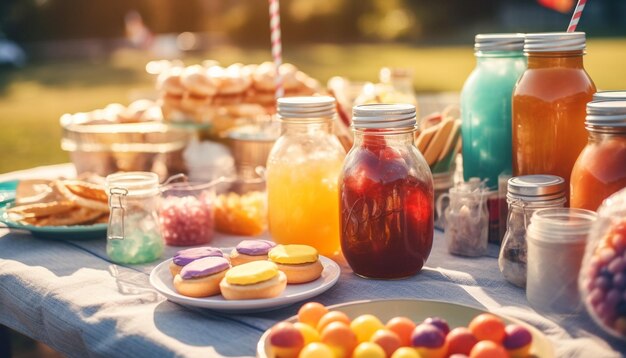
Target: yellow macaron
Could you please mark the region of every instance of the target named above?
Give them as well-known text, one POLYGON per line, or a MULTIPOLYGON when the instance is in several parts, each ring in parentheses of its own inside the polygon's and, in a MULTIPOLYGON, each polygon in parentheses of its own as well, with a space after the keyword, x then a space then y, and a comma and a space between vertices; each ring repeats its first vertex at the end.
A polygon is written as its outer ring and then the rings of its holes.
POLYGON ((225 279, 229 284, 240 285, 250 285, 274 278, 279 272, 276 264, 268 261, 255 261, 236 266, 230 269, 225 275, 225 279))
POLYGON ((290 244, 292 245, 278 245, 270 250, 268 254, 268 257, 270 261, 281 264, 300 264, 316 262, 319 257, 317 250, 311 246, 305 245, 290 244))
POLYGON ((275 263, 280 271, 286 275, 288 284, 297 284, 309 282, 318 279, 321 275, 323 271, 323 265, 321 264, 317 250, 311 246, 291 244, 292 245, 277 245, 268 252, 268 260, 275 263))

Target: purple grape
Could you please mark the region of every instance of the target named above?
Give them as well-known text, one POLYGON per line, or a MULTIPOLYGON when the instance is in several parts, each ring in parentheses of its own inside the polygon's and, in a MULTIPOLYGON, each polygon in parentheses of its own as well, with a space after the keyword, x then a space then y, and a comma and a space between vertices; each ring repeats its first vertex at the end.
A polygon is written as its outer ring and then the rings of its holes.
POLYGON ((595 289, 596 288, 600 289, 604 291, 608 290, 611 286, 611 280, 610 280, 605 276, 600 276, 595 279, 593 284, 595 289))
POLYGON ((622 289, 626 288, 626 273, 622 272, 620 272, 613 277, 613 287, 617 288, 622 289))
POLYGON ((607 293, 606 297, 605 302, 607 306, 611 308, 616 307, 619 302, 620 302, 621 298, 622 295, 620 291, 616 289, 612 289, 607 293))
POLYGON ((415 328, 412 333, 411 337, 412 347, 438 348, 442 347, 445 343, 445 337, 441 330, 433 325, 429 324, 422 323, 415 328))
POLYGON ((624 300, 623 300, 616 306, 616 310, 615 310, 617 315, 622 317, 626 317, 626 301, 624 300))
POLYGON ((430 317, 426 319, 425 319, 423 323, 428 324, 430 324, 440 329, 444 335, 445 337, 450 331, 450 329, 448 323, 443 319, 439 317, 430 317))
POLYGON ((530 332, 525 328, 519 325, 512 324, 506 326, 505 331, 506 335, 502 345, 508 350, 511 350, 520 348, 526 346, 532 342, 532 336, 530 332))
POLYGON ((621 256, 617 256, 608 264, 608 269, 611 273, 615 274, 623 272, 626 268, 626 260, 624 260, 621 256))
POLYGON ((608 269, 606 266, 603 266, 600 270, 600 271, 597 276, 605 277, 610 280, 612 280, 613 276, 613 275, 608 269))

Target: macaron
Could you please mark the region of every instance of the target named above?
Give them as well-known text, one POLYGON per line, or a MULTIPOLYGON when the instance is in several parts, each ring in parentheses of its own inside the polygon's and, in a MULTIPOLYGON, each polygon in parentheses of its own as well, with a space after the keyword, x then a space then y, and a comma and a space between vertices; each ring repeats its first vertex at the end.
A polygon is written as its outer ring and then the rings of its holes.
POLYGON ((231 266, 228 260, 225 257, 211 256, 198 259, 184 266, 179 274, 174 277, 173 283, 177 292, 185 296, 194 297, 198 298, 212 296, 220 293, 219 283, 224 277, 231 266))
POLYGON ((223 257, 224 255, 221 249, 207 246, 208 247, 199 247, 182 250, 178 251, 174 256, 169 266, 170 271, 173 277, 180 273, 183 267, 196 260, 207 257, 223 257))
POLYGON ((315 280, 321 276, 323 269, 317 250, 311 246, 291 244, 292 245, 277 245, 268 252, 268 260, 275 263, 280 271, 284 272, 287 277, 287 283, 292 284, 305 283, 315 280))
POLYGON ((287 286, 287 279, 284 273, 278 270, 277 266, 273 263, 268 261, 254 261, 239 265, 230 269, 225 275, 219 285, 223 297, 228 300, 236 300, 255 299, 272 298, 281 294, 287 286))
POLYGON ((245 263, 255 261, 264 260, 268 260, 268 252, 277 245, 274 242, 266 240, 245 240, 241 242, 231 251, 230 255, 231 265, 236 266, 245 263))

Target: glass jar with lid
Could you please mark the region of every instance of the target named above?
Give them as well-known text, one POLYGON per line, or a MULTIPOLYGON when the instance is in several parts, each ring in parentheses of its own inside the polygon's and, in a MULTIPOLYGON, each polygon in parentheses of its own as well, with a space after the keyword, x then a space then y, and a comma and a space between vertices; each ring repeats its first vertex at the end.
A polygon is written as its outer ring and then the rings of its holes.
POLYGON ((581 153, 572 171, 571 180, 571 192, 570 203, 571 207, 596 211, 603 200, 626 186, 626 100, 623 101, 606 101, 592 102, 587 105, 587 115, 585 124, 589 134, 588 144, 581 153))
POLYGON ((526 231, 533 213, 539 209, 563 207, 565 200, 565 181, 558 176, 546 175, 526 175, 509 179, 507 196, 508 208, 507 230, 504 236, 498 260, 499 267, 505 279, 515 285, 521 287, 526 286, 527 255, 526 231))
POLYGON ((528 283, 526 289, 526 296, 531 306, 536 310, 543 313, 575 313, 583 307, 580 297, 578 286, 578 278, 584 254, 588 235, 597 217, 596 213, 588 210, 569 208, 538 209, 532 216, 527 235, 529 260, 528 267, 528 283))
POLYGON ((356 275, 372 278, 399 278, 418 273, 431 252, 433 238, 434 198, 432 174, 424 158, 413 144, 413 135, 416 125, 415 107, 408 104, 372 104, 355 106, 353 110, 354 145, 346 157, 340 179, 341 245, 344 256, 356 275))
POLYGON ((583 66, 583 57, 586 46, 585 32, 563 33, 533 33, 525 35, 524 51, 528 60, 527 70, 522 74, 513 92, 512 103, 512 125, 513 175, 545 174, 556 175, 566 179, 566 198, 569 198, 569 178, 575 162, 587 141, 587 134, 584 127, 586 104, 591 101, 596 88, 583 66))
POLYGON ((526 68, 526 60, 523 54, 524 34, 476 34, 474 47, 477 64, 465 83, 461 95, 461 109, 463 144, 463 169, 465 180, 475 177, 488 180, 486 184, 490 190, 498 190, 498 176, 503 173, 511 173, 511 98, 515 84, 526 68))
POLYGON ((383 103, 405 103, 415 105, 417 114, 417 98, 415 92, 413 83, 414 77, 414 72, 411 68, 393 67, 382 67, 379 73, 379 79, 383 88, 380 94, 382 104, 383 103))
POLYGON ((112 174, 106 177, 106 191, 109 196, 110 217, 107 233, 107 254, 112 261, 125 264, 139 264, 154 261, 162 255, 164 247, 164 243, 160 232, 157 212, 160 195, 158 176, 154 173, 148 172, 128 172, 126 173, 112 174))
POLYGON ((321 96, 319 97, 291 97, 278 99, 278 116, 281 122, 282 133, 272 148, 268 157, 266 175, 267 185, 269 230, 274 240, 281 244, 305 244, 315 247, 321 255, 332 256, 339 252, 339 207, 338 180, 346 153, 338 139, 331 131, 335 117, 335 98, 321 96))
POLYGON ((485 182, 477 178, 472 178, 467 182, 461 183, 450 190, 436 201, 436 212, 442 212, 442 202, 445 198, 449 198, 449 204, 445 211, 445 219, 444 236, 447 242, 448 250, 451 254, 466 256, 481 256, 487 254, 488 242, 488 233, 489 215, 486 202, 488 191, 485 187, 485 182))

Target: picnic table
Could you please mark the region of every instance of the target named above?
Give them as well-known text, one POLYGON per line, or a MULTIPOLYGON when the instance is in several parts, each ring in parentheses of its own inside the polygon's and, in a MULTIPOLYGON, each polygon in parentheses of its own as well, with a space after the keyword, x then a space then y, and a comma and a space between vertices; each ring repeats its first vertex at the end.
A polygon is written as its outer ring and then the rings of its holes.
MULTIPOLYGON (((122 265, 111 262, 106 255, 106 240, 47 240, 34 238, 28 233, 0 228, 0 324, 41 341, 69 357, 169 357, 255 356, 257 343, 262 333, 278 321, 294 315, 300 307, 299 303, 273 311, 241 314, 225 313, 179 305, 169 301, 152 288, 148 280, 151 270, 162 261, 141 265, 122 265)), ((604 333, 584 312, 568 315, 551 315, 539 314, 529 307, 524 290, 505 282, 499 271, 497 261, 498 247, 490 244, 488 257, 466 258, 449 255, 442 232, 436 230, 432 252, 421 273, 405 280, 371 280, 357 277, 345 263, 341 265, 342 272, 336 285, 313 300, 329 305, 359 300, 402 298, 443 301, 471 306, 522 320, 536 327, 550 339, 558 357, 611 357, 626 355, 626 344, 604 333)), ((10 180, 74 175, 72 164, 36 168, 0 175, 0 182, 10 180)), ((233 247, 243 238, 216 234, 212 246, 233 247)), ((170 258, 179 248, 168 247, 162 259, 170 258)))

